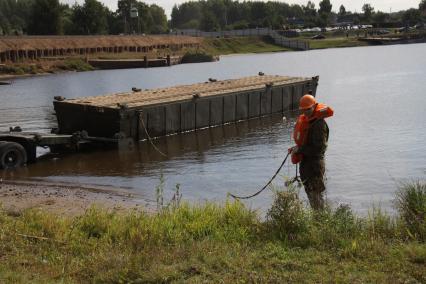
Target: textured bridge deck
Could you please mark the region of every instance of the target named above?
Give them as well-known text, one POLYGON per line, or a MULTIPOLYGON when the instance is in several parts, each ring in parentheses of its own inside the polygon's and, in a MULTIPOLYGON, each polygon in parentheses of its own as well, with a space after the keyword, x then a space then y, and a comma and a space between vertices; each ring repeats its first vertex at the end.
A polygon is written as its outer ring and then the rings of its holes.
POLYGON ((189 85, 175 86, 173 87, 145 90, 138 92, 129 92, 92 97, 88 97, 73 99, 68 99, 63 102, 72 104, 83 105, 98 107, 118 109, 120 106, 125 105, 129 108, 137 108, 145 106, 182 101, 192 99, 194 95, 199 98, 208 97, 233 93, 251 91, 265 88, 265 85, 272 85, 281 86, 290 84, 294 84, 310 80, 312 78, 292 77, 273 75, 266 75, 264 76, 256 76, 212 82, 201 83, 189 85))

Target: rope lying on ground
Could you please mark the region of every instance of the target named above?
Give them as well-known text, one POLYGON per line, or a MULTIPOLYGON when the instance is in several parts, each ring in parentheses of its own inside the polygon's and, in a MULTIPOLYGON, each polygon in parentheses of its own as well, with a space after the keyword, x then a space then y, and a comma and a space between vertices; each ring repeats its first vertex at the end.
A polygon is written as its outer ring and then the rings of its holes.
POLYGON ((251 195, 247 196, 237 196, 233 194, 229 193, 229 195, 235 199, 249 199, 258 195, 266 189, 272 182, 278 174, 286 162, 287 158, 289 157, 290 153, 287 154, 287 155, 280 166, 276 172, 273 176, 264 187, 255 193, 251 195))
POLYGON ((169 157, 167 155, 162 152, 162 151, 157 148, 153 142, 151 137, 148 132, 144 123, 142 116, 140 116, 139 120, 141 123, 144 129, 144 131, 147 136, 149 141, 155 150, 160 154, 165 157, 169 157))

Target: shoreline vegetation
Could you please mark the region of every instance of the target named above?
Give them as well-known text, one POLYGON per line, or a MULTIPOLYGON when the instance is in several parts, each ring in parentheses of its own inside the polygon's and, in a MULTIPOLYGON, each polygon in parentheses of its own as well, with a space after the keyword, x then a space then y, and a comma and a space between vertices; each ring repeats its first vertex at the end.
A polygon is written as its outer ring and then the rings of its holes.
MULTIPOLYGON (((0 211, 0 280, 9 283, 49 283, 53 282, 74 283, 87 282, 138 283, 261 282, 321 283, 326 282, 349 283, 424 283, 426 279, 426 183, 414 182, 402 185, 396 194, 395 204, 398 214, 391 217, 378 208, 373 208, 366 217, 357 217, 349 207, 342 205, 336 208, 328 208, 321 212, 313 212, 302 203, 295 189, 275 190, 275 198, 265 218, 261 219, 256 211, 246 208, 241 202, 228 200, 225 204, 207 203, 191 205, 178 200, 164 207, 162 202, 158 203, 159 208, 156 212, 146 213, 141 210, 130 210, 125 213, 91 207, 79 216, 62 216, 35 209, 18 212, 0 211)), ((157 195, 161 195, 161 184, 157 190, 157 195)))
MULTIPOLYGON (((37 60, 29 60, 22 62, 4 64, 0 64, 0 78, 5 80, 13 78, 73 71, 77 72, 92 71, 97 69, 88 63, 88 59, 107 59, 118 60, 135 59, 153 58, 164 57, 170 54, 181 57, 181 63, 212 62, 218 60, 221 55, 280 52, 295 51, 295 50, 277 45, 268 37, 243 37, 221 38, 204 38, 199 48, 184 48, 180 50, 173 50, 163 49, 156 52, 146 53, 123 52, 119 53, 100 53, 92 55, 89 57, 81 55, 66 57, 53 57, 37 60)), ((310 50, 333 48, 353 47, 372 46, 365 41, 360 41, 355 33, 346 35, 341 32, 340 33, 326 34, 325 39, 312 39, 313 34, 308 34, 297 39, 308 41, 310 45, 310 50)))
MULTIPOLYGON (((150 58, 164 57, 169 54, 182 57, 184 59, 182 63, 208 62, 215 61, 221 55, 276 52, 285 52, 294 50, 277 45, 269 37, 236 37, 232 38, 207 38, 203 39, 200 47, 196 49, 186 48, 177 51, 173 50, 162 49, 154 53, 136 53, 132 52, 112 53, 102 53, 94 54, 89 57, 84 56, 60 57, 53 57, 37 60, 30 60, 14 63, 0 64, 0 78, 4 79, 42 74, 57 73, 72 71, 82 72, 85 71, 91 71, 96 69, 88 63, 88 59, 142 59, 146 56, 150 58)), ((297 39, 309 41, 311 49, 339 48, 344 47, 369 46, 367 42, 360 41, 353 34, 348 37, 340 35, 327 35, 325 39, 315 40, 309 35, 297 39)))

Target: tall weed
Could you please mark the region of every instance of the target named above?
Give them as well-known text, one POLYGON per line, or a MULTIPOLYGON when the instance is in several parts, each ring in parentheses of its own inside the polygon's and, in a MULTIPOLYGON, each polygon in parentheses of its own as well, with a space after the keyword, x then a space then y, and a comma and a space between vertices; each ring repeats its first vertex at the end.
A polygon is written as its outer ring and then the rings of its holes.
POLYGON ((397 192, 395 201, 396 207, 403 221, 406 226, 407 232, 410 237, 415 239, 419 239, 422 241, 426 240, 426 182, 417 181, 417 182, 402 184, 397 192))
POLYGON ((271 230, 271 232, 281 239, 286 239, 293 240, 300 234, 307 233, 309 222, 309 215, 304 207, 303 202, 299 199, 297 189, 290 187, 286 190, 282 191, 278 190, 274 190, 274 200, 272 206, 267 213, 267 220, 268 226, 271 230))

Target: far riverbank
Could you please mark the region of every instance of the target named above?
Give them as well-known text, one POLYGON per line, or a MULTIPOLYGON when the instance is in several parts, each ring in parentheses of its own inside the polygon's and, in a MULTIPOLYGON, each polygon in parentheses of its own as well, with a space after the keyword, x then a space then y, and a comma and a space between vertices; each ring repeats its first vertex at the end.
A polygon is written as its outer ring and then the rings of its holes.
MULTIPOLYGON (((182 57, 188 53, 199 53, 205 55, 200 57, 215 59, 222 55, 260 53, 296 51, 293 49, 287 48, 277 45, 269 37, 235 37, 233 38, 208 38, 202 39, 200 45, 195 48, 189 48, 173 49, 167 48, 154 50, 145 53, 126 51, 115 53, 102 52, 91 54, 67 56, 52 56, 34 60, 28 59, 14 63, 8 62, 4 64, 0 64, 0 80, 6 80, 18 77, 57 73, 72 71, 81 72, 95 70, 96 68, 89 64, 90 60, 102 59, 111 60, 124 60, 133 59, 137 60, 163 58, 169 55, 177 57, 182 57)), ((367 46, 368 42, 359 41, 356 37, 332 36, 325 39, 318 40, 314 40, 309 37, 301 39, 308 41, 312 49, 319 49, 344 47, 367 46)))

